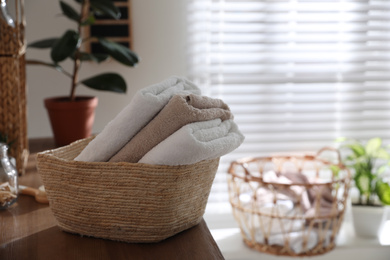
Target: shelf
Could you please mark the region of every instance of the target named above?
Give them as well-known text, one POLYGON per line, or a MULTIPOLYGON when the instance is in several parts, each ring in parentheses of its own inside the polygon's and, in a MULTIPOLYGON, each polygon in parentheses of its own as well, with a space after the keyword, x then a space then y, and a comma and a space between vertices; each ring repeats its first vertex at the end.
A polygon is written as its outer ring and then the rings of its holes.
MULTIPOLYGON (((121 44, 131 49, 132 47, 132 37, 131 14, 131 0, 127 0, 125 1, 114 1, 114 3, 121 11, 122 17, 118 20, 113 19, 109 17, 105 17, 97 18, 95 24, 85 28, 84 32, 86 38, 91 37, 103 37, 110 40, 121 44)), ((104 52, 97 43, 97 39, 92 39, 85 44, 84 48, 86 52, 99 53, 104 52)))

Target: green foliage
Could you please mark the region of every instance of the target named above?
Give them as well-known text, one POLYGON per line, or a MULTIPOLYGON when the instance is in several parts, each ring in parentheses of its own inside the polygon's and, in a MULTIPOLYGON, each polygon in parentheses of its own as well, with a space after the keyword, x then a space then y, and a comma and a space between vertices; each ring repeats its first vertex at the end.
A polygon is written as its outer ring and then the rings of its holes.
POLYGON ((138 62, 138 58, 136 54, 122 45, 118 44, 114 42, 111 42, 103 38, 99 38, 99 42, 106 52, 115 59, 125 65, 132 66, 132 65, 137 63, 138 62))
POLYGON ((354 169, 354 182, 360 193, 360 199, 366 198, 367 204, 373 204, 372 198, 377 195, 381 202, 386 205, 390 205, 390 188, 389 184, 384 182, 381 175, 390 165, 390 153, 383 147, 381 138, 376 137, 369 140, 365 145, 356 140, 351 140, 344 138, 337 139, 336 142, 342 142, 342 148, 346 149, 350 153, 344 158, 344 163, 348 166, 354 169))
POLYGON ((382 203, 386 205, 390 205, 390 188, 389 184, 382 181, 383 180, 378 180, 376 183, 376 185, 375 190, 378 196, 382 202, 382 203))
POLYGON ((80 35, 75 31, 71 30, 67 30, 59 40, 55 41, 51 49, 51 59, 56 63, 60 62, 71 56, 74 52, 75 53, 81 42, 80 35))
POLYGON ((45 49, 43 48, 51 48, 58 39, 59 38, 48 38, 48 39, 36 41, 36 42, 29 44, 29 47, 45 49))
POLYGON ((337 177, 339 176, 340 168, 338 165, 330 165, 330 169, 332 172, 333 176, 337 177))
POLYGON ((71 6, 66 3, 62 1, 60 1, 60 6, 63 13, 66 16, 70 19, 76 22, 76 23, 80 21, 81 17, 80 16, 71 6))
POLYGON ((108 90, 120 93, 123 93, 126 89, 126 84, 122 77, 118 74, 114 73, 104 73, 106 74, 101 74, 84 80, 81 82, 85 85, 97 90, 108 90), (109 86, 109 89, 107 89, 107 86, 109 86))
POLYGON ((72 6, 64 1, 60 0, 60 7, 63 15, 75 23, 75 29, 69 29, 59 37, 55 37, 39 40, 29 44, 28 47, 42 49, 50 49, 50 56, 53 63, 28 59, 27 64, 38 65, 42 65, 54 68, 71 78, 71 89, 70 100, 75 100, 75 88, 80 84, 93 89, 98 90, 110 91, 120 93, 125 93, 127 89, 125 80, 118 73, 105 73, 88 78, 89 79, 77 80, 81 62, 88 61, 99 63, 110 57, 124 65, 132 67, 136 65, 139 61, 137 54, 124 46, 104 38, 90 37, 86 38, 82 36, 84 26, 93 25, 96 20, 95 16, 104 15, 116 19, 120 19, 120 11, 111 0, 74 0, 79 7, 79 12, 75 10, 72 6), (81 50, 82 44, 93 40, 102 47, 105 53, 88 53, 81 50), (67 72, 59 63, 71 58, 74 64, 74 68, 72 73, 67 72))
POLYGON ((107 15, 114 19, 119 19, 120 17, 120 13, 117 7, 115 7, 111 0, 91 0, 91 7, 96 14, 103 15, 107 15))

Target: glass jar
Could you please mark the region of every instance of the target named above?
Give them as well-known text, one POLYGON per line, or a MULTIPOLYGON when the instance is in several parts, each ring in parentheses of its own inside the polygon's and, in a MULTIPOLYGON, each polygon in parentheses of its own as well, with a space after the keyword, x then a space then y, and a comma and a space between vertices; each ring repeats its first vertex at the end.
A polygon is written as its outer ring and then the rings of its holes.
POLYGON ((18 173, 14 165, 10 161, 10 159, 7 154, 8 146, 4 143, 0 143, 0 161, 1 159, 0 168, 0 209, 6 209, 16 201, 18 196, 18 173))

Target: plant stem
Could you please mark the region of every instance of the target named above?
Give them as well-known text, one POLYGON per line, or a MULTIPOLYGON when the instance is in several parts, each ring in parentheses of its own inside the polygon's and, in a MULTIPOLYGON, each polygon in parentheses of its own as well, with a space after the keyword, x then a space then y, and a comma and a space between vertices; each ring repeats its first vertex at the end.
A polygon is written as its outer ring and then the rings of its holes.
MULTIPOLYGON (((71 85, 70 101, 75 101, 75 92, 77 84, 78 79, 78 75, 81 63, 80 57, 81 43, 77 48, 75 52, 74 62, 73 71, 73 75, 71 85)), ((81 37, 81 23, 84 21, 88 14, 89 6, 89 0, 84 0, 81 2, 81 6, 80 19, 77 26, 77 31, 80 37, 81 37)))
POLYGON ((76 52, 74 61, 73 78, 72 76, 71 86, 70 101, 75 101, 75 90, 77 85, 78 73, 80 66, 80 59, 78 54, 76 50, 76 52))
POLYGON ((63 69, 61 66, 52 64, 53 63, 44 62, 36 60, 26 60, 26 64, 31 65, 41 65, 53 68, 54 69, 61 72, 65 75, 71 78, 73 77, 73 75, 63 69))

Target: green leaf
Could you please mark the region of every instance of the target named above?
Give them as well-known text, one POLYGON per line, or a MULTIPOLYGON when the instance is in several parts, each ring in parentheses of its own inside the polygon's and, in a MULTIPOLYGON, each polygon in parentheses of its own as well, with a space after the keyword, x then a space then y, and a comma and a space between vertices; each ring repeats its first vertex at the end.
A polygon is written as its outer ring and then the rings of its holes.
MULTIPOLYGON (((109 56, 106 54, 90 54, 92 53, 81 52, 80 55, 80 59, 83 61, 91 61, 99 63, 106 60, 109 56)), ((73 55, 72 58, 73 59, 74 59, 73 55)))
POLYGON ((365 195, 369 196, 371 192, 371 179, 369 175, 361 173, 359 173, 354 177, 356 186, 359 190, 361 194, 365 194, 365 195))
POLYGON ((376 185, 375 190, 378 196, 382 203, 386 205, 390 205, 390 188, 389 184, 382 181, 377 181, 376 185))
POLYGON ((37 60, 26 60, 26 64, 31 65, 41 65, 50 67, 62 72, 64 71, 62 67, 57 63, 50 63, 37 60))
POLYGON ((110 91, 120 93, 126 93, 127 88, 125 80, 118 74, 114 73, 104 73, 106 74, 101 74, 97 76, 92 77, 85 80, 81 81, 81 83, 93 89, 97 90, 110 91))
POLYGON ((354 161, 356 158, 356 156, 354 155, 349 155, 344 159, 347 161, 354 161))
POLYGON ((330 165, 330 170, 332 171, 333 175, 333 176, 337 177, 338 176, 340 171, 340 167, 337 165, 330 165))
POLYGON ((382 142, 380 138, 371 138, 367 143, 365 149, 366 149, 366 153, 371 156, 375 156, 375 155, 380 147, 381 147, 382 142))
POLYGON ((29 44, 28 43, 28 47, 37 48, 51 48, 54 44, 59 38, 50 38, 46 39, 33 42, 29 44))
POLYGON ((377 158, 388 160, 390 159, 389 153, 383 148, 379 148, 375 154, 374 156, 377 158))
POLYGON ((51 56, 52 60, 56 63, 64 60, 72 55, 77 48, 81 42, 81 40, 78 33, 72 30, 67 30, 61 38, 56 41, 53 46, 51 52, 51 56))
POLYGON ((60 1, 60 6, 63 13, 66 16, 70 19, 76 21, 78 23, 80 20, 80 16, 71 6, 66 3, 62 1, 60 1))
POLYGON ((372 164, 364 157, 359 157, 361 158, 357 159, 353 165, 353 166, 358 174, 364 174, 369 176, 373 175, 372 170, 372 164))
POLYGON ((128 66, 133 66, 138 63, 139 60, 137 55, 135 53, 124 46, 120 44, 113 42, 103 38, 98 38, 100 44, 107 53, 116 60, 121 63, 128 66))
POLYGON ((389 165, 387 164, 383 165, 381 165, 378 169, 376 173, 379 175, 383 174, 389 167, 389 165))
POLYGON ((120 13, 119 9, 114 5, 112 1, 108 0, 91 0, 90 3, 91 6, 95 12, 107 15, 113 18, 114 19, 119 19, 121 14, 120 13))
POLYGON ((355 143, 357 144, 350 144, 346 146, 349 147, 352 151, 355 156, 355 157, 359 157, 365 155, 366 152, 364 148, 361 144, 355 143))

